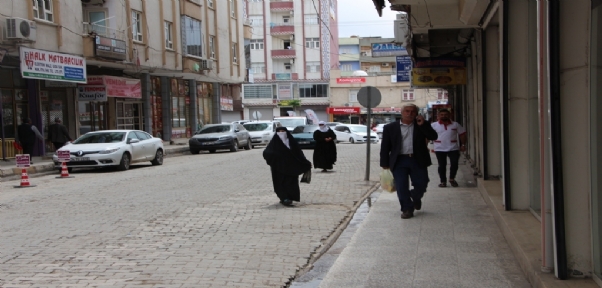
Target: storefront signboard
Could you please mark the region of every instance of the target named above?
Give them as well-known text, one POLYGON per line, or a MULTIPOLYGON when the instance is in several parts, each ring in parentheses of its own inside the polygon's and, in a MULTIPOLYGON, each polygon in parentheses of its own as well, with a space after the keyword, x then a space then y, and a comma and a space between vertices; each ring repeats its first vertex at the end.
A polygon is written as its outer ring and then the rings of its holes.
POLYGON ((16 167, 21 168, 26 168, 30 167, 30 155, 28 154, 16 154, 15 157, 16 167))
POLYGON ((221 110, 224 111, 233 111, 233 100, 231 97, 225 96, 221 96, 223 97, 220 97, 221 110))
POLYGON ((396 59, 397 64, 396 66, 397 78, 397 82, 409 82, 410 80, 410 73, 412 69, 412 61, 410 56, 397 56, 396 59))
POLYGON ((351 84, 360 83, 364 83, 366 82, 366 78, 362 77, 355 77, 351 78, 336 78, 337 84, 351 84))
POLYGON ((327 113, 330 114, 339 114, 337 115, 346 114, 359 114, 360 112, 360 107, 328 107, 327 109, 327 113))
POLYGON ((20 47, 21 72, 23 78, 48 80, 82 83, 86 83, 86 62, 84 58, 78 56, 41 50, 33 49, 25 47, 20 47))
POLYGON ((106 87, 102 85, 84 85, 78 87, 78 101, 96 101, 103 102, 108 100, 107 98, 106 87))
POLYGON ((292 73, 275 73, 275 80, 291 80, 292 75, 290 74, 292 73))
POLYGON ((121 40, 104 37, 100 36, 96 36, 95 43, 95 55, 99 57, 109 58, 119 60, 126 60, 126 42, 121 40))
POLYGON ((401 45, 393 43, 372 43, 372 49, 371 54, 372 52, 372 57, 383 57, 400 56, 404 56, 408 55, 408 53, 405 47, 401 45))
POLYGON ((466 66, 466 62, 465 58, 460 58, 447 57, 443 58, 416 58, 415 65, 412 69, 411 83, 413 87, 437 87, 455 85, 465 85, 467 76, 466 66))
POLYGON ((77 83, 71 82, 63 82, 47 80, 43 82, 45 82, 45 87, 50 88, 73 88, 77 87, 77 83))
MULTIPOLYGON (((141 84, 139 79, 135 79, 111 76, 102 76, 91 76, 87 77, 87 85, 81 85, 78 87, 84 87, 95 86, 94 90, 98 91, 98 86, 104 87, 106 96, 111 97, 127 98, 142 99, 141 88, 141 84)), ((101 100, 95 100, 98 101, 103 101, 101 100)))

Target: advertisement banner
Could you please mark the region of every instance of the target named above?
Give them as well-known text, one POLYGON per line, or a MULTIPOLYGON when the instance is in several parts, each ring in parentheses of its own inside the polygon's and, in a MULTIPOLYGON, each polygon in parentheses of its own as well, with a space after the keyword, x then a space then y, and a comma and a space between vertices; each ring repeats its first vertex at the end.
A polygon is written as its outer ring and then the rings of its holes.
POLYGON ((410 73, 412 69, 412 61, 410 56, 398 56, 396 57, 397 67, 397 82, 409 82, 410 80, 410 73))
POLYGON ((221 98, 220 96, 220 102, 221 110, 224 111, 233 111, 233 99, 230 97, 226 96, 222 96, 221 98))
POLYGON ((381 57, 402 56, 406 56, 408 55, 407 51, 405 47, 401 45, 393 43, 373 43, 372 46, 372 57, 381 57))
POLYGON ((320 120, 319 119, 316 113, 311 109, 307 109, 303 111, 306 113, 306 117, 310 120, 312 124, 318 124, 320 120))
MULTIPOLYGON (((106 96, 109 97, 130 98, 141 99, 142 97, 140 80, 138 79, 127 78, 111 76, 88 76, 87 79, 87 85, 83 85, 80 87, 97 86, 104 86, 106 90, 106 96)), ((101 99, 96 101, 102 101, 101 99)))
POLYGON ((334 114, 338 115, 345 114, 359 114, 360 112, 360 107, 328 107, 327 109, 327 113, 330 114, 334 114))
POLYGON ((466 62, 465 58, 417 58, 415 62, 415 66, 412 70, 412 75, 411 82, 413 87, 436 87, 456 85, 465 85, 467 76, 466 66, 466 62))
POLYGON ((291 89, 292 84, 278 84, 278 99, 291 99, 292 97, 292 87, 291 89))
POLYGON ((364 83, 366 82, 366 78, 362 77, 357 77, 353 78, 336 78, 337 84, 351 84, 360 83, 364 83))
POLYGON ((108 101, 107 97, 106 88, 104 85, 86 85, 84 86, 78 86, 78 101, 108 101))
POLYGON ((86 60, 82 57, 66 54, 28 48, 26 47, 20 47, 21 73, 23 78, 49 80, 71 82, 82 83, 86 83, 86 60))

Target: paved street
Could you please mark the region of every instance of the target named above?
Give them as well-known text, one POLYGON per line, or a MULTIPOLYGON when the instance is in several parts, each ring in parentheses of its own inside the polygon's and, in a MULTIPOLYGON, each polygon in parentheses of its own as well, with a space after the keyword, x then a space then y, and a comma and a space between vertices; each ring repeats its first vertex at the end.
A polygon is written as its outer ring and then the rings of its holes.
MULTIPOLYGON (((378 180, 378 145, 373 145, 371 183, 364 182, 366 144, 338 144, 339 160, 333 173, 321 173, 313 169, 312 184, 301 184, 301 200, 294 209, 282 206, 273 192, 269 170, 261 155, 263 148, 233 153, 226 152, 166 158, 164 166, 135 166, 128 172, 100 171, 72 172, 73 179, 55 179, 56 174, 29 179, 37 188, 13 189, 20 181, 0 182, 0 287, 281 287, 291 280, 341 223, 378 180)), ((311 159, 312 151, 305 150, 306 157, 311 159)))

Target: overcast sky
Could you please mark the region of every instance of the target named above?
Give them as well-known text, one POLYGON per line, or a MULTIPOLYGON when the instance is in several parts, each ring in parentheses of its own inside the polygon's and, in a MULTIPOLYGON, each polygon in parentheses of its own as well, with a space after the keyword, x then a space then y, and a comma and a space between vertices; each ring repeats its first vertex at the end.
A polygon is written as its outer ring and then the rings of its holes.
MULTIPOLYGON (((393 21, 396 17, 397 11, 392 11, 388 5, 384 8, 382 17, 379 17, 372 0, 338 0, 338 15, 339 37, 349 37, 354 34, 361 37, 376 36, 381 36, 384 38, 394 38, 393 21)), ((385 4, 390 4, 386 0, 385 4)))

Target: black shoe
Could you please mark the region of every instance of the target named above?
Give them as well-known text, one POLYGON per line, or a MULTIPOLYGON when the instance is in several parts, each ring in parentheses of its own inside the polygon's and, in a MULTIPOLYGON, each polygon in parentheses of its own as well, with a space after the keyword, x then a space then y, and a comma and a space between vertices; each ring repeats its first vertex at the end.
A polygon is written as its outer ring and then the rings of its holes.
POLYGON ((416 200, 418 201, 414 201, 414 209, 417 210, 421 210, 422 204, 421 200, 416 200))
POLYGON ((413 216, 413 211, 411 210, 405 210, 407 211, 403 211, 402 215, 401 213, 401 218, 404 219, 408 219, 413 217, 414 215, 413 216))
POLYGON ((286 206, 293 206, 293 204, 292 200, 286 199, 280 202, 282 203, 282 204, 286 206))

